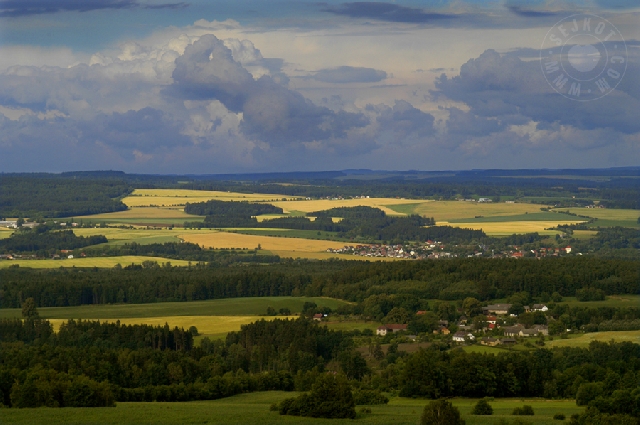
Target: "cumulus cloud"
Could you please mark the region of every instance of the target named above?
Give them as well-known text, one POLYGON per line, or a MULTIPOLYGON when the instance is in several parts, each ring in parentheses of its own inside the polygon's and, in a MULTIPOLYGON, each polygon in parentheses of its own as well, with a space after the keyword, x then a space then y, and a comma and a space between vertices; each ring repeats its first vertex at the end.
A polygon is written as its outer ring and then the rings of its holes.
POLYGON ((146 9, 174 9, 187 7, 189 5, 185 2, 171 3, 142 3, 136 0, 58 0, 54 2, 45 0, 0 0, 0 17, 17 17, 33 15, 50 14, 72 11, 81 12, 109 9, 131 9, 135 8, 146 9))
MULTIPOLYGON (((481 116, 501 117, 510 115, 527 117, 536 122, 570 125, 580 129, 614 128, 618 131, 631 134, 640 131, 640 124, 634 111, 640 110, 640 101, 623 90, 615 90, 597 101, 587 102, 577 102, 557 94, 546 80, 538 61, 524 61, 512 55, 502 55, 492 50, 487 50, 477 58, 470 60, 461 67, 460 75, 452 78, 442 75, 436 82, 437 91, 433 95, 444 95, 451 99, 463 102, 471 108, 471 112, 481 116)), ((637 80, 639 70, 636 64, 631 64, 627 70, 629 81, 637 80)))
POLYGON ((307 142, 344 137, 350 128, 366 126, 368 120, 361 114, 341 111, 337 113, 327 108, 316 105, 297 92, 289 89, 265 74, 256 80, 234 57, 231 50, 220 40, 212 35, 205 35, 186 49, 184 54, 176 60, 176 67, 173 73, 174 84, 166 93, 190 99, 217 99, 231 111, 243 113, 242 128, 250 135, 273 144, 289 144, 299 142, 307 142))
POLYGON ((321 69, 314 74, 312 78, 320 82, 333 83, 357 83, 361 82, 366 83, 373 83, 381 81, 387 78, 387 72, 382 71, 371 68, 362 67, 340 66, 342 67, 321 69))

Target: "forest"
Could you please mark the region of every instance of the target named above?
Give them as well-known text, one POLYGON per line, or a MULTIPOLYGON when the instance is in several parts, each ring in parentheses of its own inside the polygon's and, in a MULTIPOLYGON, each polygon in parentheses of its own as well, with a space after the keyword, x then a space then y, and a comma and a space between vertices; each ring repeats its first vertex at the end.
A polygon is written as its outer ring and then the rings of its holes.
POLYGON ((534 260, 466 258, 436 261, 371 263, 365 262, 337 261, 316 262, 312 261, 285 260, 266 266, 248 264, 242 267, 220 267, 204 265, 195 265, 189 268, 167 267, 96 269, 83 270, 79 269, 33 270, 12 267, 0 270, 0 308, 18 308, 26 298, 33 297, 38 307, 117 303, 146 303, 166 301, 185 301, 256 296, 328 296, 359 303, 372 295, 391 294, 419 299, 462 300, 469 297, 485 300, 508 297, 523 292, 535 297, 556 292, 563 296, 576 296, 576 291, 586 288, 598 289, 607 294, 636 294, 640 292, 640 262, 628 260, 575 257, 534 260))
POLYGON ((29 217, 33 219, 48 217, 66 217, 122 211, 128 208, 118 199, 132 192, 133 188, 125 181, 117 179, 83 179, 69 178, 59 175, 43 174, 0 174, 0 217, 29 217))
POLYGON ((62 250, 72 250, 109 242, 105 236, 99 235, 86 237, 80 236, 76 236, 72 230, 51 231, 45 224, 34 228, 21 230, 15 234, 10 238, 0 240, 0 254, 9 253, 32 253, 40 257, 52 255, 62 250))
POLYGON ((184 222, 185 228, 213 228, 236 227, 261 228, 277 228, 334 232, 337 238, 359 241, 375 242, 388 241, 399 243, 410 241, 442 240, 448 242, 468 242, 485 239, 486 235, 483 231, 446 226, 434 226, 436 220, 415 215, 404 217, 388 217, 385 212, 377 208, 365 207, 343 207, 306 214, 317 219, 313 221, 305 217, 280 217, 260 222, 253 216, 260 213, 266 205, 231 202, 237 205, 227 208, 213 209, 206 205, 230 204, 230 202, 216 201, 209 201, 204 203, 188 204, 189 211, 200 212, 209 212, 216 211, 216 215, 207 215, 203 222, 184 222), (343 218, 338 222, 333 222, 332 217, 343 218))
POLYGON ((589 414, 616 414, 636 419, 640 414, 640 394, 637 383, 640 378, 640 346, 632 343, 593 343, 587 348, 539 349, 521 352, 506 352, 496 355, 468 353, 461 350, 441 351, 436 345, 410 354, 391 350, 379 360, 380 372, 374 374, 360 353, 354 350, 353 337, 346 332, 329 330, 310 319, 258 321, 228 335, 225 341, 204 339, 200 347, 193 346, 190 331, 165 327, 131 326, 69 320, 55 335, 47 321, 38 318, 34 309, 25 320, 0 320, 0 402, 9 407, 113 406, 116 401, 173 401, 210 400, 244 392, 271 390, 307 391, 328 371, 341 374, 353 390, 377 393, 395 391, 404 397, 520 397, 575 398, 578 405, 589 405, 589 414))

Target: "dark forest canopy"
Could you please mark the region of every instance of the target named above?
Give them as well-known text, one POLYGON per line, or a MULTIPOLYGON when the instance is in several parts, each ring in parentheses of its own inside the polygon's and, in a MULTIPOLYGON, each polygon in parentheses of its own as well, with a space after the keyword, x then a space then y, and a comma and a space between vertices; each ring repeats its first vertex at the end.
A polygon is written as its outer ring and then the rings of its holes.
POLYGON ((358 302, 377 294, 403 294, 418 299, 432 299, 437 298, 454 300, 472 297, 482 300, 507 297, 520 292, 526 292, 533 297, 557 292, 563 296, 575 296, 577 290, 588 288, 598 289, 607 294, 636 294, 640 292, 640 262, 627 260, 573 257, 536 260, 484 259, 471 258, 429 261, 383 262, 375 263, 343 261, 314 262, 289 260, 267 266, 219 267, 195 266, 190 268, 158 267, 144 269, 34 270, 19 268, 0 269, 0 308, 18 308, 25 298, 33 297, 38 306, 71 306, 85 304, 130 303, 148 303, 164 301, 187 301, 226 298, 268 296, 327 296, 358 302))
POLYGON ((241 202, 235 201, 229 201, 209 200, 209 201, 198 203, 187 203, 185 206, 185 212, 193 215, 210 216, 249 216, 248 217, 266 214, 283 214, 283 209, 270 204, 241 202))
POLYGON ((118 198, 125 196, 133 190, 129 183, 123 180, 91 178, 68 178, 52 174, 0 174, 0 217, 65 217, 121 211, 128 209, 118 198))
POLYGON ((330 330, 308 319, 259 321, 230 334, 225 341, 204 339, 199 348, 190 344, 191 332, 176 328, 70 321, 63 326, 59 334, 53 334, 49 322, 42 320, 0 320, 0 403, 12 407, 110 406, 114 401, 173 401, 210 400, 245 392, 270 390, 307 391, 329 371, 349 377, 349 385, 376 391, 398 392, 401 396, 434 398, 449 397, 543 397, 553 399, 576 398, 579 405, 590 405, 602 413, 617 413, 638 417, 638 377, 640 373, 640 345, 629 343, 610 343, 592 342, 588 348, 535 349, 530 351, 505 351, 495 355, 468 353, 461 350, 441 351, 436 345, 410 354, 402 354, 403 361, 397 362, 397 354, 389 352, 379 366, 380 373, 374 372, 355 349, 352 337, 345 332, 330 330), (84 387, 83 398, 74 397, 78 386, 84 387), (611 403, 621 398, 628 401, 623 407, 611 403))
POLYGON ((46 225, 38 226, 33 229, 24 229, 14 234, 9 238, 0 240, 0 254, 7 253, 33 253, 41 256, 54 253, 61 250, 72 250, 109 242, 104 235, 87 236, 76 236, 72 230, 50 231, 46 225))

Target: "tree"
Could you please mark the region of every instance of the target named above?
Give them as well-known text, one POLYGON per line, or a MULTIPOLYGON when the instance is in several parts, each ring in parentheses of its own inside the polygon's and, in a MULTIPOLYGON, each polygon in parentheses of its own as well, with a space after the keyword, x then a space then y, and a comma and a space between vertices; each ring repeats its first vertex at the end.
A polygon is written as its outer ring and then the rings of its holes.
POLYGON ((324 374, 318 377, 309 394, 303 394, 299 397, 286 399, 281 402, 279 408, 279 414, 284 415, 330 418, 348 418, 352 419, 356 417, 355 407, 355 403, 349 383, 344 375, 324 374))
POLYGON ((425 407, 421 417, 420 424, 423 425, 465 425, 465 421, 461 419, 459 410, 446 400, 434 400, 425 407))
POLYGON ((348 378, 359 380, 366 375, 370 373, 370 371, 365 360, 362 356, 360 352, 354 350, 352 351, 343 351, 338 357, 342 369, 348 378))
POLYGON ((470 297, 468 297, 463 300, 462 307, 467 317, 474 317, 482 314, 482 305, 478 299, 470 297))
POLYGON ((474 407, 471 413, 473 415, 492 415, 493 413, 493 409, 491 405, 484 399, 480 399, 474 407))
POLYGON ((22 306, 22 317, 25 319, 39 319, 39 314, 37 310, 36 305, 34 298, 30 297, 25 300, 22 306))
POLYGON ((525 312, 523 305, 520 303, 515 303, 509 308, 508 313, 509 314, 519 315, 525 312))

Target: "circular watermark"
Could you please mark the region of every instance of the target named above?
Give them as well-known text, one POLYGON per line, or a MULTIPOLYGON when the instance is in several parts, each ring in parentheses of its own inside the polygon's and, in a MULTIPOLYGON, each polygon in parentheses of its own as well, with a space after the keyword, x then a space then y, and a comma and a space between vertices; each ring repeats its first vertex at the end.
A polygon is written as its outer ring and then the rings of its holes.
POLYGON ((627 66, 627 47, 620 31, 606 19, 593 14, 575 14, 562 19, 551 28, 546 35, 540 50, 540 62, 542 72, 550 86, 558 93, 569 99, 579 101, 590 101, 604 97, 616 88, 624 76, 627 66))

